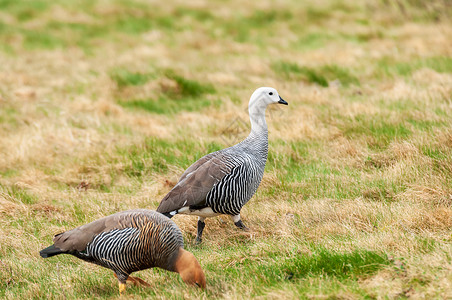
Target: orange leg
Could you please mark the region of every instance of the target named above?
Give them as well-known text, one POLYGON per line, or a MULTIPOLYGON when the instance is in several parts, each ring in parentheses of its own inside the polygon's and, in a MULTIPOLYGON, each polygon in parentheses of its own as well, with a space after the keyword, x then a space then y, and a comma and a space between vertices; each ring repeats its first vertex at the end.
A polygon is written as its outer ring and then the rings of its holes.
MULTIPOLYGON (((127 282, 129 282, 136 286, 139 286, 150 287, 150 284, 149 284, 143 280, 137 277, 128 276, 127 282)), ((114 275, 117 279, 117 275, 115 274, 114 275)))
POLYGON ((120 283, 119 281, 119 292, 121 296, 126 289, 126 284, 120 283))
POLYGON ((141 286, 150 287, 150 284, 149 284, 143 280, 137 277, 128 276, 130 277, 126 280, 131 282, 136 286, 141 286))

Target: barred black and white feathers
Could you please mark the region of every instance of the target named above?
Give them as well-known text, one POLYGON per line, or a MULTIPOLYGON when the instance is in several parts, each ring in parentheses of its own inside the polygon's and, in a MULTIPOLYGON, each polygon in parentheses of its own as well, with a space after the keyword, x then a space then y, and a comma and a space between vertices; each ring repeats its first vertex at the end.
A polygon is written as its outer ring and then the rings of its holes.
POLYGON ((193 214, 199 216, 197 241, 200 242, 203 229, 205 225, 204 221, 205 217, 212 217, 222 213, 232 216, 235 224, 242 229, 246 229, 240 218, 240 210, 250 199, 256 191, 262 179, 268 154, 268 132, 265 117, 265 111, 267 106, 272 103, 287 104, 278 94, 274 88, 263 87, 256 90, 251 96, 249 104, 249 112, 252 129, 248 137, 236 145, 204 156, 188 168, 174 187, 162 200, 157 210, 169 217, 179 213, 186 214, 193 214))
POLYGON ((40 251, 40 255, 45 258, 64 253, 73 255, 81 259, 113 270, 118 278, 121 292, 125 289, 125 283, 131 273, 149 268, 156 267, 180 273, 185 282, 205 287, 205 279, 204 274, 196 258, 190 253, 183 249, 183 240, 181 232, 175 223, 163 215, 154 211, 142 209, 120 212, 68 231, 59 234, 54 237, 54 245, 40 251))

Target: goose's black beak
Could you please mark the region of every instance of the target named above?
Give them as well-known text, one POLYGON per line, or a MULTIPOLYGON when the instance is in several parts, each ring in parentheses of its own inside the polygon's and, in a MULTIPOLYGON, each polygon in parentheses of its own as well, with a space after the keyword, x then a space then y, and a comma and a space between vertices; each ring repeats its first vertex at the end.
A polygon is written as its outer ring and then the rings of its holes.
POLYGON ((283 100, 280 96, 279 99, 278 103, 281 104, 288 105, 288 101, 287 103, 284 99, 283 100))

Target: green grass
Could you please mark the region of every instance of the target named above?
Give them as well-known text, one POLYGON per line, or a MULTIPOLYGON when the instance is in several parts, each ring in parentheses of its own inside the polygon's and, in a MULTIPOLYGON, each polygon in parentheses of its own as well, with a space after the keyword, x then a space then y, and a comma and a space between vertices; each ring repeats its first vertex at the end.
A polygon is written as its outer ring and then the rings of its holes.
POLYGON ((352 75, 345 69, 338 66, 332 65, 327 65, 317 69, 312 68, 303 66, 302 67, 295 63, 285 62, 280 62, 274 65, 274 69, 280 74, 284 76, 285 78, 293 80, 303 80, 307 82, 317 84, 323 87, 328 87, 330 82, 336 80, 343 86, 355 85, 359 85, 359 81, 356 77, 352 75))
POLYGON ((18 111, 14 106, 4 106, 0 112, 0 126, 8 128, 17 128, 19 124, 18 123, 17 119, 18 111))
POLYGON ((251 15, 235 14, 233 18, 220 21, 220 24, 224 37, 231 38, 239 43, 252 42, 260 43, 260 38, 256 31, 264 29, 267 35, 274 35, 273 26, 276 22, 289 21, 294 17, 291 11, 271 10, 255 10, 251 15))
POLYGON ((58 3, 46 1, 3 1, 0 6, 5 8, 18 22, 12 25, 0 25, 0 32, 7 32, 1 38, 5 43, 16 36, 23 36, 22 47, 28 50, 65 49, 72 47, 79 47, 87 53, 92 54, 100 40, 121 40, 128 35, 139 35, 155 29, 176 30, 178 27, 171 15, 159 14, 154 10, 149 10, 144 6, 137 3, 129 3, 125 5, 119 1, 113 1, 111 6, 119 8, 114 15, 106 14, 100 17, 96 12, 96 8, 103 7, 94 5, 88 1, 81 1, 79 8, 73 4, 64 2, 58 3), (27 26, 25 22, 32 22, 39 19, 57 5, 73 12, 85 13, 94 20, 89 24, 67 21, 51 20, 32 27, 27 26))
POLYGON ((143 110, 149 112, 160 114, 169 114, 176 113, 182 111, 197 111, 212 105, 212 101, 205 99, 189 99, 191 98, 177 100, 167 97, 163 96, 158 99, 144 99, 127 101, 123 101, 119 102, 120 105, 127 108, 143 110))
POLYGON ((124 172, 129 176, 140 178, 156 173, 162 174, 168 172, 169 167, 174 166, 178 166, 183 168, 187 168, 195 161, 203 156, 203 153, 215 151, 221 149, 221 145, 213 143, 203 147, 189 140, 182 140, 175 142, 170 142, 165 140, 150 138, 145 141, 142 145, 134 145, 130 147, 117 149, 118 153, 126 162, 126 166, 124 172))
MULTIPOLYGON (((252 257, 243 260, 239 263, 232 263, 224 272, 228 274, 230 278, 239 278, 242 280, 247 280, 245 274, 252 274, 263 286, 275 285, 281 282, 294 280, 295 281, 308 277, 327 276, 335 277, 341 280, 359 277, 364 278, 373 274, 391 263, 385 254, 381 254, 371 251, 359 250, 349 253, 340 253, 320 248, 318 249, 313 249, 311 254, 299 254, 295 253, 288 258, 287 252, 282 255, 279 253, 267 253, 264 260, 256 260, 252 257)), ((231 254, 238 250, 235 248, 231 254)))
POLYGON ((413 59, 408 62, 397 62, 390 58, 384 58, 378 61, 379 71, 387 75, 392 76, 397 75, 406 76, 411 76, 414 72, 423 68, 427 68, 435 71, 441 73, 452 73, 452 58, 444 56, 435 56, 437 57, 417 58, 413 59))
MULTIPOLYGON (((211 84, 203 83, 178 75, 170 70, 165 72, 165 77, 175 82, 174 86, 163 86, 160 94, 156 98, 124 100, 118 100, 120 105, 127 108, 136 109, 159 114, 173 114, 182 111, 197 111, 212 105, 213 104, 218 107, 221 103, 219 100, 215 101, 206 98, 206 95, 215 93, 215 89, 211 84)), ((135 85, 141 85, 147 82, 153 76, 149 74, 133 73, 126 71, 117 71, 112 77, 117 83, 119 87, 135 85)))
POLYGON ((118 31, 128 34, 139 34, 151 30, 154 22, 151 17, 145 16, 142 17, 130 15, 124 15, 116 19, 113 25, 113 28, 118 31))
MULTIPOLYGON (((253 288, 252 293, 256 296, 264 296, 274 288, 279 288, 287 284, 296 287, 303 287, 306 280, 322 278, 327 285, 329 281, 349 284, 352 279, 365 279, 382 269, 391 267, 392 263, 384 254, 363 250, 358 250, 348 253, 335 252, 321 248, 312 248, 310 253, 299 254, 295 251, 294 253, 266 253, 264 259, 256 260, 254 256, 250 255, 239 263, 230 258, 225 260, 229 262, 225 268, 220 268, 217 262, 205 265, 206 274, 221 274, 228 284, 232 284, 238 279, 244 284, 259 284, 265 288, 253 288)), ((49 265, 47 276, 54 280, 58 278, 75 278, 69 283, 74 285, 73 289, 65 290, 64 294, 70 297, 82 294, 89 294, 95 297, 114 297, 117 292, 117 287, 114 283, 114 278, 111 272, 99 267, 88 264, 68 255, 59 255, 45 260, 49 265), (55 265, 51 264, 52 260, 59 263, 55 265), (58 266, 64 265, 65 269, 58 266)), ((4 297, 8 294, 26 294, 28 285, 17 277, 18 273, 26 273, 28 278, 37 283, 39 289, 50 289, 50 293, 59 294, 60 290, 46 284, 50 281, 41 279, 41 271, 35 268, 36 261, 28 261, 18 268, 13 270, 5 266, 0 275, 2 279, 0 296, 4 297)), ((161 270, 155 269, 137 273, 138 275, 150 272, 161 279, 151 283, 156 287, 152 289, 141 289, 132 287, 128 287, 128 293, 151 297, 163 294, 157 291, 166 285, 178 289, 183 288, 183 284, 176 274, 161 270)), ((226 256, 233 258, 237 252, 237 248, 222 249, 226 256)), ((222 291, 213 289, 203 294, 212 297, 216 296, 222 291)), ((210 251, 206 249, 189 249, 199 256, 210 251)), ((208 279, 208 283, 221 289, 221 283, 213 279, 208 279)), ((40 298, 45 295, 37 293, 35 297, 40 298)), ((247 250, 242 246, 237 246, 241 250, 247 250)))
POLYGON ((31 50, 40 49, 51 49, 62 48, 66 46, 65 41, 58 37, 54 35, 50 34, 46 32, 34 31, 26 31, 22 33, 25 38, 24 43, 24 47, 31 50))
POLYGON ((50 3, 47 1, 29 1, 19 2, 12 0, 2 0, 0 3, 0 9, 7 11, 17 18, 18 20, 22 22, 30 20, 39 17, 40 13, 48 9, 50 3))
MULTIPOLYGON (((24 188, 13 185, 9 187, 5 187, 0 185, 0 191, 5 194, 9 196, 13 201, 17 203, 29 205, 30 204, 34 204, 38 202, 38 198, 30 191, 24 188)), ((15 172, 13 171, 9 172, 6 172, 5 176, 15 174, 15 172)))
POLYGON ((422 148, 422 150, 423 154, 431 158, 436 159, 443 160, 441 159, 446 159, 448 155, 447 151, 440 149, 436 149, 430 146, 426 146, 422 148))
POLYGON ((185 78, 182 76, 176 74, 172 71, 166 71, 166 77, 173 80, 177 83, 177 87, 174 89, 169 89, 165 91, 165 94, 170 97, 180 98, 185 97, 199 97, 205 94, 211 94, 215 92, 214 88, 211 84, 205 83, 201 83, 195 80, 185 78))
POLYGON ((125 69, 117 69, 113 71, 112 70, 111 76, 110 74, 111 79, 115 81, 119 88, 126 87, 124 86, 129 86, 142 85, 146 83, 155 76, 151 73, 147 73, 131 72, 125 69))
MULTIPOLYGON (((321 48, 328 44, 331 40, 335 38, 335 37, 327 33, 320 32, 310 33, 300 36, 297 41, 293 43, 295 48, 307 51, 321 48)), ((297 71, 298 67, 290 66, 290 64, 286 66, 280 66, 281 69, 287 68, 289 73, 291 69, 296 69, 291 72, 297 71)))
POLYGON ((343 130, 345 136, 349 137, 366 136, 369 147, 379 149, 386 147, 390 143, 395 140, 401 140, 409 137, 412 133, 410 129, 402 122, 398 122, 394 123, 385 121, 380 119, 373 120, 367 116, 364 115, 360 116, 356 116, 354 122, 349 123, 343 130))
POLYGON ((229 126, 240 119, 243 128, 249 128, 246 112, 249 97, 258 86, 274 86, 289 105, 270 108, 266 116, 269 132, 269 152, 263 180, 255 196, 242 208, 241 215, 250 232, 239 231, 227 215, 208 219, 202 245, 194 245, 197 218, 177 215, 173 219, 183 232, 186 249, 194 253, 207 275, 207 290, 187 287, 177 274, 158 269, 141 271, 135 274, 153 285, 149 289, 129 286, 124 297, 143 299, 347 299, 450 298, 452 187, 451 57, 449 52, 452 7, 444 1, 396 0, 374 1, 286 1, 269 4, 239 0, 198 2, 168 1, 161 6, 147 1, 125 0, 100 1, 0 0, 0 299, 118 299, 118 284, 111 271, 64 255, 43 260, 37 252, 51 244, 54 235, 119 211, 137 208, 155 209, 186 168, 206 154, 226 147, 225 139, 240 139, 229 126))

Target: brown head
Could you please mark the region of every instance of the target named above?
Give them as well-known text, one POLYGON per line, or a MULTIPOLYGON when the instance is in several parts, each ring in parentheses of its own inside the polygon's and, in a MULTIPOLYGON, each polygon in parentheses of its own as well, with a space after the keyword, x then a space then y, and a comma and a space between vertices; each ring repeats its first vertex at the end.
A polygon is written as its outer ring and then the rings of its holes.
POLYGON ((179 254, 176 260, 175 265, 175 271, 180 274, 181 277, 184 282, 191 285, 195 285, 202 288, 206 288, 206 281, 204 273, 199 263, 193 254, 181 248, 179 250, 179 254))

